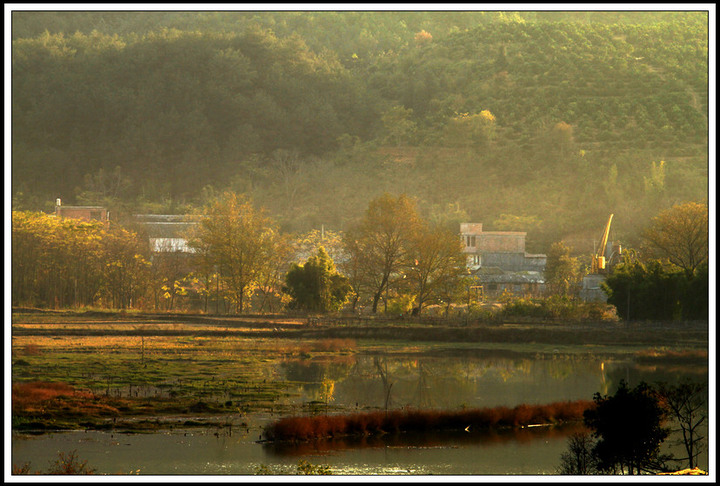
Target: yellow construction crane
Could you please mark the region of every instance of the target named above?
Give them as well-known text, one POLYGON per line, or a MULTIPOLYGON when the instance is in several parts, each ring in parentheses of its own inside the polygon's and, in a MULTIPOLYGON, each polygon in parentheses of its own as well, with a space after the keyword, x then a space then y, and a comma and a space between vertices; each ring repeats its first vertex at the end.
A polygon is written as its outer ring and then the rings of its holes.
POLYGON ((594 255, 592 255, 591 274, 602 274, 607 273, 606 256, 605 258, 611 223, 613 218, 613 214, 610 214, 602 236, 601 242, 594 255))

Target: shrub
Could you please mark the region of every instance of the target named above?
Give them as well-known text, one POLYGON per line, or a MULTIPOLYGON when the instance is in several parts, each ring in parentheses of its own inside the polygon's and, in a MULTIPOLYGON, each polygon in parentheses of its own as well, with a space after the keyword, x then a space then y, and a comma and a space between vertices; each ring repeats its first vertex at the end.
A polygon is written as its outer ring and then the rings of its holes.
POLYGON ((330 467, 326 466, 314 465, 304 460, 300 460, 298 464, 297 469, 298 474, 307 475, 332 475, 330 467))
POLYGON ((61 452, 60 451, 59 457, 55 462, 53 467, 49 470, 47 474, 60 475, 81 475, 93 474, 95 470, 87 466, 87 461, 81 461, 78 459, 76 449, 66 454, 61 452))
POLYGON ((74 394, 74 388, 67 384, 56 382, 44 382, 39 381, 35 382, 17 383, 12 385, 12 389, 11 393, 13 410, 18 410, 42 403, 42 402, 62 396, 70 396, 74 394))
POLYGON ((356 341, 352 339, 329 338, 328 339, 324 339, 314 344, 312 348, 313 351, 322 352, 352 351, 356 349, 356 341))
POLYGON ((41 351, 40 347, 36 344, 30 344, 24 345, 23 352, 26 356, 33 356, 38 355, 42 352, 41 351))

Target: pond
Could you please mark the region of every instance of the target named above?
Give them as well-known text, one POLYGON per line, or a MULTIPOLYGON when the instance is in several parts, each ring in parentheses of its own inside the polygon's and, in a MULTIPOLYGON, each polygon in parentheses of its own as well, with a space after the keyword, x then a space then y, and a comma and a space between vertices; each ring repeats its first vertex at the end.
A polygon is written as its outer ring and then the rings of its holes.
MULTIPOLYGON (((76 450, 79 458, 101 474, 210 475, 296 474, 299 460, 326 466, 336 475, 529 475, 554 474, 567 444, 568 435, 578 430, 578 426, 525 428, 519 430, 469 434, 464 432, 423 435, 402 434, 390 437, 358 440, 327 440, 291 446, 258 441, 262 436, 263 427, 280 416, 276 414, 254 414, 238 417, 233 428, 178 430, 147 434, 126 434, 93 431, 43 434, 36 436, 12 434, 12 463, 17 467, 29 462, 32 470, 47 470, 60 453, 76 450)), ((463 352, 456 349, 436 349, 431 353, 359 353, 352 355, 288 360, 270 363, 269 377, 291 383, 289 393, 280 400, 307 414, 407 408, 453 409, 550 403, 556 401, 592 399, 593 393, 612 394, 623 378, 633 387, 640 382, 674 382, 687 377, 696 381, 707 380, 707 365, 684 366, 637 363, 631 356, 611 358, 582 354, 537 355, 492 351, 463 352)), ((706 452, 700 459, 700 468, 707 469, 708 457, 706 452)))

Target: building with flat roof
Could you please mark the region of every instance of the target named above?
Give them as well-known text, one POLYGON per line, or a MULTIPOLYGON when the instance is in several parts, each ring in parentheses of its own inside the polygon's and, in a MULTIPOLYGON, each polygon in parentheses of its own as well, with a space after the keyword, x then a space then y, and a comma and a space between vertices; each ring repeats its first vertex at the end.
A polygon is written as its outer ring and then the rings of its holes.
POLYGON ((468 268, 476 270, 482 267, 494 267, 513 272, 522 271, 543 271, 548 257, 543 254, 528 254, 525 249, 526 232, 494 231, 483 231, 481 223, 461 223, 461 237, 464 244, 464 251, 468 258, 468 268))
POLYGON ((58 218, 65 219, 77 219, 87 221, 100 221, 107 227, 109 224, 109 217, 110 213, 105 207, 99 206, 63 206, 60 198, 56 199, 55 214, 58 218))
POLYGON ((194 253, 195 249, 189 246, 187 239, 188 233, 191 228, 197 224, 197 221, 186 215, 134 214, 135 223, 141 227, 147 235, 152 253, 178 252, 185 253, 194 253))
POLYGON ((463 242, 464 252, 467 256, 467 267, 470 272, 482 286, 484 296, 491 296, 506 291, 521 295, 536 295, 544 290, 544 271, 547 260, 547 256, 543 254, 530 254, 525 251, 526 232, 498 231, 483 231, 483 223, 461 223, 460 228, 461 238, 463 242))

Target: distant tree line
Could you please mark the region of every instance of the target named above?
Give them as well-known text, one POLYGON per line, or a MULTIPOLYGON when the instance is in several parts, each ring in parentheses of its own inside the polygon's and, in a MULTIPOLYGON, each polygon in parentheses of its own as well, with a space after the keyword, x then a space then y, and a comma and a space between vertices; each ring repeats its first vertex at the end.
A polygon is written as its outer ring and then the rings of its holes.
MULTIPOLYGON (((466 268, 466 257, 455 225, 425 217, 411 196, 384 194, 372 200, 363 215, 345 232, 284 233, 270 216, 245 196, 227 192, 213 196, 193 217, 199 222, 186 235, 193 252, 175 251, 151 252, 146 234, 117 225, 58 218, 39 212, 12 211, 12 305, 65 308, 88 306, 166 310, 199 310, 218 313, 273 312, 285 309, 324 313, 346 308, 356 313, 361 307, 395 315, 421 314, 428 305, 438 305, 447 314, 453 304, 468 304, 468 288, 475 282, 466 268)), ((703 203, 688 202, 660 212, 645 228, 646 242, 641 251, 625 248, 622 260, 606 278, 603 287, 621 320, 706 320, 709 314, 708 236, 708 207, 703 203)), ((578 258, 569 256, 569 249, 560 242, 553 245, 545 271, 546 298, 524 299, 509 295, 503 298, 505 316, 574 319, 603 319, 603 309, 579 301, 578 291, 585 272, 578 258)))
POLYGON ((134 233, 118 227, 105 228, 101 222, 87 222, 74 219, 61 219, 42 213, 12 211, 12 305, 26 305, 55 308, 67 308, 87 306, 98 306, 121 309, 139 306, 148 281, 150 263, 149 246, 134 233))

